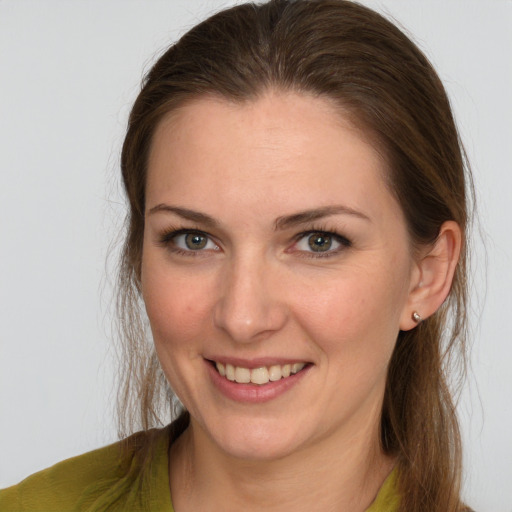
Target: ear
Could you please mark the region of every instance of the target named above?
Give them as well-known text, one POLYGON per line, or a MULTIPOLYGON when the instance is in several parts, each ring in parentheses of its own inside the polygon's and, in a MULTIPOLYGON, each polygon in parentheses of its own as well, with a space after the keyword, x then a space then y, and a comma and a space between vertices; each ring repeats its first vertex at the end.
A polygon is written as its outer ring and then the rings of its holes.
POLYGON ((412 317, 415 312, 424 320, 436 312, 445 300, 450 291, 456 267, 461 252, 462 236, 460 227, 455 221, 446 221, 441 227, 439 234, 434 244, 422 249, 417 257, 412 273, 411 284, 408 299, 400 318, 400 330, 409 330, 417 326, 418 322, 412 317))

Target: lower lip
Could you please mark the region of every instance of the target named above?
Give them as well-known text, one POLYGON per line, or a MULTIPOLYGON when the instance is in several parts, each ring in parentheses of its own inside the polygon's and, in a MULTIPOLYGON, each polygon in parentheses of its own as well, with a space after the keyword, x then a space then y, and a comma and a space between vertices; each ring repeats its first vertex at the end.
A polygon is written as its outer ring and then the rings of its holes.
POLYGON ((246 384, 242 384, 231 381, 221 376, 213 365, 207 361, 208 370, 212 381, 219 391, 225 396, 230 399, 238 402, 253 403, 263 403, 272 400, 285 393, 300 382, 310 370, 311 366, 310 364, 297 373, 286 378, 282 378, 278 381, 272 381, 263 385, 259 385, 250 383, 246 384))

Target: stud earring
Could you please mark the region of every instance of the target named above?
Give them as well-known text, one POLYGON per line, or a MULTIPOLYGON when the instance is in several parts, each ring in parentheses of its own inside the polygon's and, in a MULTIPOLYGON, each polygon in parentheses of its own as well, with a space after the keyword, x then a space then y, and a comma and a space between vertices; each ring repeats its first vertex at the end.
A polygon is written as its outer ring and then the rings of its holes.
POLYGON ((412 318, 415 322, 419 324, 422 320, 422 317, 420 315, 417 311, 414 311, 412 314, 412 318))

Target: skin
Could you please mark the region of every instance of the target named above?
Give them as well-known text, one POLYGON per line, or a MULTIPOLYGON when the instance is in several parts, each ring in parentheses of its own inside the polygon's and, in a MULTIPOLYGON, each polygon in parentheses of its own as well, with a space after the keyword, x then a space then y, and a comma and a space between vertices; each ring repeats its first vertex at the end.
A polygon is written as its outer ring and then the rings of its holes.
POLYGON ((198 98, 167 116, 155 133, 149 160, 146 200, 147 207, 141 278, 143 295, 159 359, 172 387, 191 414, 191 425, 171 449, 170 484, 175 510, 217 510, 220 502, 225 510, 338 510, 363 511, 370 505, 394 463, 379 447, 379 425, 387 368, 399 330, 415 327, 410 315, 427 296, 429 276, 441 274, 435 269, 425 273, 413 253, 402 211, 385 184, 386 164, 372 146, 327 100, 304 95, 271 91, 253 101, 237 104, 213 97, 198 98), (284 393, 264 403, 245 403, 227 398, 212 381, 208 361, 222 358, 288 360, 308 363, 307 371, 284 393), (333 248, 321 257, 308 246, 308 233, 322 231, 331 232, 350 240, 349 246, 334 239, 333 248), (278 226, 278 220, 301 212, 333 206, 345 208, 312 221, 278 226), (199 230, 208 237, 204 250, 188 250, 183 237, 168 235, 175 229, 199 230), (207 216, 216 223, 186 219, 168 207, 191 210, 207 216))

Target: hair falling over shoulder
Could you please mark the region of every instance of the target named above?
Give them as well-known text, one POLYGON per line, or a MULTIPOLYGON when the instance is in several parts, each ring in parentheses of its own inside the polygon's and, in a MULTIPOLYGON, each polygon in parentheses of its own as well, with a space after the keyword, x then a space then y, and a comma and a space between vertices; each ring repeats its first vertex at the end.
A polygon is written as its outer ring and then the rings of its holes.
MULTIPOLYGON (((468 230, 472 192, 471 176, 444 87, 428 60, 410 39, 390 21, 366 7, 348 0, 275 0, 261 4, 246 3, 220 12, 190 30, 161 56, 146 77, 132 110, 121 156, 122 175, 129 206, 119 280, 119 302, 123 358, 119 411, 124 435, 136 426, 146 429, 156 425, 176 404, 153 350, 145 323, 140 292, 140 277, 147 159, 153 134, 163 116, 192 98, 209 94, 240 102, 256 98, 268 89, 308 93, 328 98, 357 126, 363 128, 386 160, 390 187, 403 209, 413 246, 434 242, 444 221, 455 220, 465 235, 468 230)), ((462 253, 449 297, 440 310, 410 331, 400 332, 389 368, 381 421, 382 449, 397 459, 402 512, 454 512, 465 510, 460 500, 461 470, 461 442, 454 398, 466 369, 467 241, 464 236, 462 253)))

